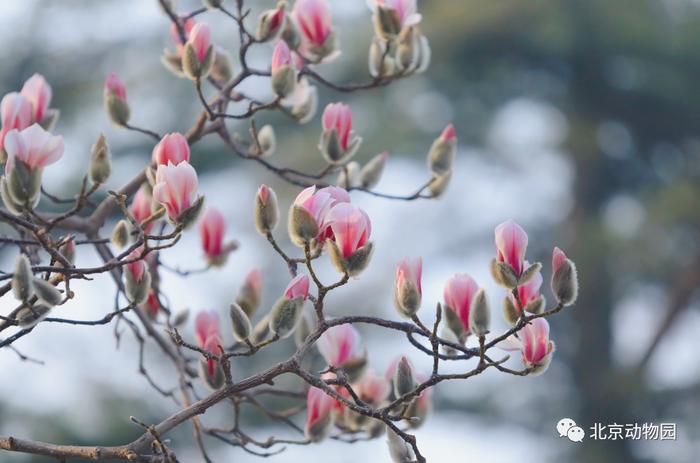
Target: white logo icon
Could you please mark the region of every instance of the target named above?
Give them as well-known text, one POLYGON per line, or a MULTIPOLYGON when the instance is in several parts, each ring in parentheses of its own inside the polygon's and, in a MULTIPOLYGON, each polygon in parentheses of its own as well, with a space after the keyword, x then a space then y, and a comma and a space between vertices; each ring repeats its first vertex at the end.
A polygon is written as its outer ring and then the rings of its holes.
POLYGON ((585 436, 585 432, 581 427, 577 426, 574 420, 569 418, 563 418, 557 423, 556 428, 560 438, 567 437, 570 441, 575 442, 582 442, 585 436))

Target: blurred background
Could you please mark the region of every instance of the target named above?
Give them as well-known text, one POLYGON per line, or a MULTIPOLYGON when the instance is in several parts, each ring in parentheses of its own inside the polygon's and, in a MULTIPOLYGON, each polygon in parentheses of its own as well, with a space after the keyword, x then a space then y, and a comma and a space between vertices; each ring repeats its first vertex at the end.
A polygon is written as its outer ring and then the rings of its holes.
MULTIPOLYGON (((502 463, 529 461, 691 463, 700 455, 700 362, 698 358, 700 263, 700 91, 700 2, 693 0, 433 0, 419 1, 423 30, 432 45, 433 61, 427 74, 359 94, 337 94, 320 87, 321 105, 340 100, 352 105, 356 131, 365 138, 357 159, 363 162, 384 149, 391 154, 380 192, 408 194, 427 179, 424 154, 446 123, 454 122, 461 142, 452 185, 445 196, 437 201, 395 202, 355 193, 353 199, 371 215, 376 252, 371 266, 358 280, 331 295, 327 310, 332 314, 372 314, 396 319, 391 300, 394 265, 404 256, 424 256, 424 322, 429 323, 445 282, 454 272, 468 272, 487 289, 497 320, 504 292, 491 281, 487 266, 493 254, 493 227, 511 217, 530 233, 529 259, 543 261, 548 282, 551 248, 560 245, 578 265, 582 289, 577 305, 550 319, 558 349, 548 373, 532 379, 489 372, 465 382, 443 383, 434 390, 434 410, 416 434, 427 461, 502 463), (562 418, 573 418, 590 436, 593 424, 677 423, 676 441, 632 440, 570 442, 557 436, 555 424, 562 418)), ((107 136, 116 166, 108 188, 115 188, 138 172, 150 158, 153 142, 145 136, 111 127, 102 108, 102 85, 107 72, 116 71, 126 80, 134 124, 160 132, 186 131, 200 110, 192 83, 169 74, 158 61, 163 48, 171 48, 168 20, 152 0, 4 0, 0 5, 0 94, 16 90, 36 71, 47 77, 62 115, 55 132, 66 137, 65 158, 45 171, 45 189, 65 198, 78 192, 92 145, 101 131, 107 136)), ((152 389, 138 372, 138 346, 127 331, 117 348, 112 327, 79 327, 46 323, 14 345, 23 353, 45 363, 22 362, 12 350, 0 350, 0 434, 58 443, 109 445, 129 442, 142 432, 127 417, 154 424, 178 409, 152 389)), ((163 271, 163 286, 173 310, 226 309, 249 269, 260 266, 264 276, 263 313, 289 281, 286 268, 252 226, 252 200, 260 182, 276 188, 284 211, 298 191, 256 166, 239 161, 214 138, 194 146, 192 160, 200 175, 201 190, 228 218, 227 236, 242 243, 224 268, 185 278, 163 271)), ((336 82, 367 81, 367 53, 371 36, 370 14, 363 1, 330 0, 343 51, 338 63, 318 70, 336 82)), ((316 148, 321 118, 299 127, 272 113, 261 113, 256 122, 274 124, 279 144, 272 161, 316 172, 324 163, 316 148)), ((276 461, 321 462, 390 461, 383 438, 351 445, 335 442, 287 449, 276 461)), ((90 283, 74 282, 77 299, 61 308, 59 317, 96 319, 111 311, 114 289, 106 275, 90 283)), ((382 374, 395 355, 408 353, 416 365, 428 371, 430 358, 410 349, 404 337, 361 326, 372 367, 382 374)), ((203 267, 197 232, 189 232, 181 245, 162 254, 163 262, 186 271, 203 267)), ((291 339, 232 366, 238 379, 267 367, 292 351, 291 339)), ((236 51, 236 24, 221 14, 199 16, 213 26, 213 41, 232 52, 236 51)), ((156 347, 148 344, 145 363, 163 388, 175 387, 176 379, 156 347)), ((244 417, 251 434, 260 438, 297 436, 252 412, 244 417)), ((182 462, 201 461, 187 425, 169 436, 182 462)), ((253 462, 257 458, 207 440, 217 461, 253 462)), ((232 413, 223 405, 203 417, 208 425, 231 423, 232 413)), ((244 88, 262 99, 271 98, 267 81, 250 79, 244 88)), ((266 67, 272 50, 265 44, 254 49, 252 65, 266 67)), ((0 269, 12 268, 17 249, 0 249, 0 269)), ((80 266, 98 263, 93 249, 85 247, 77 254, 80 266)), ((3 452, 2 462, 53 461, 3 452)), ((337 274, 324 262, 319 270, 324 280, 333 281, 337 274)), ((179 12, 199 8, 200 2, 179 0, 179 12)), ((281 226, 277 235, 284 248, 294 252, 281 226)), ((276 2, 253 1, 254 15, 276 2)), ((12 309, 10 295, 0 300, 0 314, 12 309)), ((444 371, 460 372, 460 365, 444 365, 444 371)), ((193 340, 191 326, 183 333, 193 340)))

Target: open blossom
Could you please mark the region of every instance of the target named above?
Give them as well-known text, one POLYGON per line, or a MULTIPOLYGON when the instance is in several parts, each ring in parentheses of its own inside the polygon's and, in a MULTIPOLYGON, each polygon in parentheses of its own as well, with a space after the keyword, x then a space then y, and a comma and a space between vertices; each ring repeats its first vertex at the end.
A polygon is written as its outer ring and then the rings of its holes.
POLYGON ((475 280, 467 274, 456 274, 448 280, 444 288, 444 299, 445 305, 457 315, 461 321, 465 333, 470 332, 469 321, 469 315, 472 302, 475 294, 479 288, 475 280))
POLYGON ((421 277, 422 273, 422 258, 412 259, 406 257, 396 266, 394 291, 396 308, 402 316, 409 318, 413 316, 420 307, 422 299, 421 277))
POLYGON ((331 421, 330 414, 336 400, 329 396, 322 390, 312 386, 307 393, 307 408, 306 433, 310 440, 317 442, 323 439, 326 434, 331 421))
POLYGON ((171 221, 177 221, 181 214, 192 205, 198 184, 196 171, 186 160, 176 165, 169 163, 166 165, 159 165, 156 174, 156 183, 153 189, 153 196, 156 201, 164 206, 171 221))
POLYGON ((308 276, 305 274, 300 274, 293 278, 285 290, 284 295, 285 298, 291 300, 299 298, 306 300, 308 296, 310 282, 308 276))
POLYGON ((40 169, 57 161, 62 157, 64 150, 64 142, 62 136, 54 136, 36 123, 20 131, 14 129, 9 131, 5 137, 4 143, 4 147, 8 155, 8 160, 6 166, 6 173, 13 169, 15 161, 20 161, 28 167, 30 171, 40 169))
POLYGON ((43 76, 39 74, 33 74, 24 84, 21 90, 21 95, 28 99, 32 106, 33 114, 32 118, 34 122, 41 122, 44 118, 51 102, 52 94, 52 89, 43 76))
POLYGON ((330 10, 326 0, 297 0, 292 11, 292 16, 297 23, 304 39, 310 46, 319 48, 323 47, 327 40, 332 35, 331 18, 330 10))
POLYGON ((340 203, 349 203, 350 199, 349 194, 344 189, 336 187, 326 187, 317 191, 315 186, 310 186, 298 194, 293 204, 306 210, 315 221, 319 229, 318 239, 323 240, 331 236, 332 230, 329 225, 327 218, 331 208, 340 203))
POLYGON ((421 15, 417 13, 417 4, 416 0, 367 0, 367 4, 372 11, 376 11, 378 7, 395 10, 402 27, 412 26, 418 24, 422 19, 421 15))
POLYGON ((324 221, 330 225, 333 234, 333 238, 344 258, 348 258, 368 242, 371 232, 371 223, 369 218, 365 211, 349 203, 341 202, 332 207, 324 221))
POLYGON ((343 150, 347 150, 349 145, 352 128, 352 113, 349 107, 342 103, 331 103, 325 109, 322 118, 322 122, 324 131, 328 131, 335 130, 340 146, 343 150))
POLYGON ((317 344, 319 351, 329 365, 334 366, 342 366, 350 361, 358 359, 364 356, 361 343, 361 338, 359 332, 350 324, 344 324, 332 327, 325 331, 318 340, 317 344))
MULTIPOLYGON (((140 224, 142 224, 152 216, 152 197, 147 186, 142 185, 135 195, 131 205, 131 212, 135 220, 140 224)), ((151 223, 147 224, 145 229, 146 233, 149 233, 154 224, 152 221, 151 223)))
POLYGON ((536 369, 532 373, 538 374, 543 372, 549 364, 555 345, 549 338, 549 324, 545 318, 536 318, 524 326, 519 333, 519 338, 514 335, 509 336, 506 340, 498 344, 500 348, 510 351, 520 351, 522 355, 522 360, 526 367, 536 369))
MULTIPOLYGON (((216 311, 212 310, 210 311, 203 311, 198 314, 195 320, 195 336, 199 347, 216 356, 221 355, 221 350, 222 340, 220 332, 220 318, 216 311)), ((215 377, 217 373, 217 364, 215 359, 206 360, 205 366, 207 375, 211 378, 215 377)))
POLYGON ((13 92, 5 95, 0 103, 0 117, 2 125, 0 132, 0 149, 4 149, 4 140, 7 133, 12 129, 22 130, 28 127, 32 122, 32 117, 33 111, 31 102, 26 98, 17 92, 13 92))
POLYGON ((497 226, 495 230, 495 242, 497 250, 497 261, 509 264, 513 269, 517 277, 520 277, 525 269, 524 266, 525 255, 528 242, 528 237, 525 231, 514 220, 509 220, 497 226))
POLYGON ((176 165, 183 161, 189 161, 190 157, 190 149, 186 138, 181 133, 175 132, 164 135, 161 140, 154 148, 152 154, 152 160, 157 165, 166 165, 170 162, 175 165, 176 165))
POLYGON ((226 246, 224 245, 223 240, 226 229, 226 224, 223 216, 220 211, 212 207, 208 207, 199 222, 199 229, 202 246, 205 254, 210 261, 215 261, 227 254, 226 246))

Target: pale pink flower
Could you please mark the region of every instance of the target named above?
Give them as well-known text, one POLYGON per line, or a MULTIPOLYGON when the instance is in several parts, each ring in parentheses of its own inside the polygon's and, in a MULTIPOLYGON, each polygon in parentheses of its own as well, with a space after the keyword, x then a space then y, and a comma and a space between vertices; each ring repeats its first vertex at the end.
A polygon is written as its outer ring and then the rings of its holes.
POLYGON ((448 308, 455 312, 459 317, 462 322, 465 332, 469 332, 469 315, 472 301, 475 293, 478 291, 479 287, 473 278, 467 274, 454 274, 447 282, 444 288, 444 301, 448 308))
POLYGON ((295 199, 294 204, 305 209, 314 219, 319 227, 319 234, 318 239, 321 240, 332 237, 332 230, 327 220, 328 214, 333 207, 340 203, 350 203, 350 197, 346 190, 338 187, 326 187, 316 191, 316 186, 310 186, 302 191, 295 199))
MULTIPOLYGON (((145 186, 141 186, 135 195, 131 205, 131 212, 135 220, 140 224, 142 224, 152 216, 152 197, 147 187, 145 186)), ((154 223, 152 222, 146 226, 145 232, 149 233, 154 223)))
POLYGON ((196 23, 189 33, 187 43, 192 45, 198 60, 201 64, 204 62, 211 43, 211 32, 209 26, 205 23, 196 23))
POLYGON ((36 123, 20 131, 14 129, 9 131, 5 136, 4 145, 8 158, 6 165, 6 173, 12 170, 16 161, 20 161, 24 164, 31 170, 39 169, 56 162, 62 157, 64 150, 64 142, 62 136, 55 136, 45 130, 36 123))
POLYGON ((335 399, 329 396, 321 389, 311 386, 307 394, 307 415, 306 426, 307 434, 309 434, 311 429, 319 427, 324 428, 329 420, 329 415, 334 405, 335 399))
POLYGON ((52 89, 43 76, 39 74, 33 74, 24 84, 21 90, 21 95, 28 99, 32 105, 33 113, 33 121, 38 123, 42 121, 50 104, 52 97, 52 89))
POLYGON ((360 334, 351 324, 344 324, 331 327, 320 336, 317 342, 318 350, 330 366, 341 366, 345 364, 349 361, 363 357, 363 353, 360 334))
POLYGON ((524 269, 524 262, 528 241, 528 237, 526 233, 514 220, 509 220, 497 226, 495 230, 495 242, 497 250, 497 261, 509 264, 513 269, 517 277, 521 276, 524 269))
POLYGON ((291 300, 300 297, 302 297, 305 301, 308 296, 310 282, 308 276, 305 274, 299 274, 291 280, 284 292, 284 297, 291 300))
POLYGON ((211 259, 215 259, 221 256, 224 250, 223 240, 226 228, 226 224, 223 215, 216 209, 212 207, 208 207, 202 216, 199 223, 199 229, 202 247, 206 256, 211 259))
POLYGON ((554 344, 549 338, 549 333, 550 329, 547 320, 543 318, 536 318, 523 327, 519 334, 519 338, 514 335, 509 336, 506 340, 497 345, 502 349, 510 351, 517 350, 521 351, 523 363, 528 367, 538 366, 549 361, 548 356, 554 351, 554 344))
POLYGON ((327 4, 326 0, 297 0, 292 11, 292 16, 297 23, 304 39, 309 45, 316 47, 322 47, 332 32, 330 10, 327 4))
POLYGON ((190 157, 190 149, 186 138, 181 133, 175 132, 164 135, 161 140, 154 148, 152 154, 152 160, 157 165, 166 165, 170 162, 175 165, 176 165, 183 161, 189 161, 190 157))
POLYGON ((407 283, 411 282, 421 296, 422 294, 421 282, 422 270, 422 258, 420 257, 413 259, 406 257, 396 266, 396 287, 400 295, 403 291, 403 289, 407 283))
POLYGON ((326 218, 326 222, 331 228, 333 235, 333 239, 338 246, 344 258, 348 258, 350 256, 366 244, 369 239, 371 232, 371 223, 369 218, 365 211, 348 203, 337 203, 329 212, 326 218))
POLYGON ((352 113, 349 107, 342 103, 333 103, 326 106, 322 118, 322 123, 324 131, 335 130, 340 146, 344 150, 348 149, 352 128, 352 113))
POLYGON ((195 170, 187 161, 183 161, 176 165, 169 163, 166 165, 159 165, 156 174, 156 183, 153 189, 153 196, 156 201, 165 207, 168 215, 172 221, 176 221, 180 216, 182 212, 190 207, 195 197, 198 184, 197 175, 195 170))
MULTIPOLYGON (((509 292, 509 297, 515 307, 521 311, 529 303, 541 297, 540 289, 543 282, 543 278, 540 272, 537 272, 527 283, 519 285, 517 289, 518 297, 522 304, 522 308, 518 305, 517 300, 513 294, 509 292)), ((529 262, 525 261, 525 265, 527 266, 529 262)))
POLYGON ((363 401, 373 406, 379 406, 388 396, 390 392, 390 383, 386 378, 379 376, 372 370, 368 369, 357 383, 353 385, 353 389, 363 401))
POLYGON ((126 102, 127 100, 127 93, 125 85, 119 76, 115 73, 110 73, 105 80, 104 87, 104 96, 106 97, 110 95, 113 95, 119 99, 126 102))
POLYGON ((279 71, 283 66, 296 67, 296 63, 292 60, 292 54, 287 44, 284 40, 279 40, 275 46, 273 51, 271 63, 271 72, 273 75, 279 71))
POLYGON ((403 27, 413 26, 417 24, 421 21, 422 17, 421 15, 417 13, 417 4, 416 0, 367 0, 368 7, 373 11, 376 11, 377 7, 381 7, 395 10, 403 27))
MULTIPOLYGON (((195 320, 195 336, 200 348, 201 348, 216 356, 221 355, 221 348, 222 340, 220 332, 220 319, 218 313, 214 310, 209 311, 203 311, 199 312, 195 320)), ((216 360, 213 359, 206 362, 207 368, 207 373, 211 376, 215 376, 216 364, 216 360)))
POLYGON ((0 132, 0 149, 3 149, 5 136, 12 129, 22 130, 30 126, 32 122, 33 111, 31 102, 19 93, 13 92, 5 95, 0 103, 0 117, 2 125, 0 132))

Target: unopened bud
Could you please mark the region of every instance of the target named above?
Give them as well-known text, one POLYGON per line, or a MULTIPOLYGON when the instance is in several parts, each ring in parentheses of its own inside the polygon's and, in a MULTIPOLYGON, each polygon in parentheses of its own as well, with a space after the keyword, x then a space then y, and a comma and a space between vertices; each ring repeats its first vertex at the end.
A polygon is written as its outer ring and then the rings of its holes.
POLYGON ((397 36, 401 30, 402 25, 399 13, 396 9, 382 6, 377 6, 375 13, 372 18, 376 34, 386 41, 391 40, 397 36))
POLYGON ((347 257, 343 257, 343 254, 334 241, 328 241, 326 245, 332 263, 337 270, 342 274, 347 273, 350 277, 355 277, 365 270, 369 263, 373 250, 373 245, 370 241, 347 257))
POLYGON ((450 172, 443 176, 434 176, 428 185, 428 189, 430 193, 432 198, 438 198, 444 194, 448 187, 451 180, 452 173, 450 172))
POLYGON ((287 21, 285 9, 287 5, 285 1, 281 1, 277 3, 277 8, 264 11, 259 17, 258 22, 256 36, 258 41, 263 42, 271 40, 276 40, 285 28, 286 27, 294 27, 286 24, 292 21, 287 21))
POLYGON ((515 289, 518 285, 518 279, 513 268, 507 263, 498 261, 494 258, 491 262, 490 269, 493 277, 496 282, 508 289, 515 289))
POLYGON ((63 297, 60 291, 53 285, 49 282, 40 278, 33 278, 31 283, 33 288, 34 294, 44 303, 51 307, 58 305, 62 301, 63 297))
POLYGON ((173 318, 172 323, 173 326, 178 327, 184 326, 189 318, 190 313, 189 309, 184 309, 175 314, 173 318))
POLYGON ((25 329, 34 326, 46 317, 52 308, 42 304, 38 304, 33 306, 24 305, 16 314, 15 319, 19 327, 25 329))
POLYGON ((111 241, 118 249, 122 249, 128 244, 129 240, 129 226, 127 222, 123 219, 118 221, 113 230, 111 236, 111 241))
POLYGON ((247 315, 239 305, 234 303, 230 305, 230 316, 232 323, 234 337, 238 342, 242 342, 249 338, 252 330, 251 323, 247 315))
POLYGON ((272 189, 265 185, 261 185, 256 195, 255 204, 255 222, 256 228, 261 235, 265 236, 275 228, 279 220, 279 208, 276 193, 272 189))
POLYGON ((484 289, 479 289, 474 295, 471 305, 469 315, 469 323, 470 329, 474 335, 481 337, 486 335, 489 331, 490 327, 490 310, 484 289))
POLYGON ((428 166, 431 172, 438 177, 443 176, 451 172, 456 150, 457 139, 455 129, 451 123, 444 130, 440 136, 434 141, 428 154, 428 166))
POLYGON ((26 302, 33 295, 32 290, 31 281, 33 276, 29 259, 23 254, 18 258, 11 284, 14 295, 15 295, 16 299, 26 302))
POLYGON ((184 47, 182 57, 182 68, 185 75, 192 80, 198 80, 206 77, 211 70, 213 62, 213 46, 210 45, 201 61, 198 57, 195 49, 191 42, 187 42, 184 47))
POLYGON ((456 341, 460 343, 466 338, 467 333, 465 333, 464 325, 462 321, 459 316, 453 309, 446 305, 445 305, 443 309, 443 317, 445 321, 445 325, 454 336, 456 341))
POLYGON ((527 303, 525 307, 525 311, 529 313, 536 314, 543 312, 546 305, 546 300, 543 295, 533 299, 527 303))
POLYGON ((510 297, 505 297, 503 303, 503 313, 505 321, 511 326, 515 326, 519 319, 520 315, 520 311, 516 307, 510 297))
POLYGON ((240 306, 249 318, 252 318, 255 313, 259 308, 261 300, 261 273, 259 269, 253 269, 248 274, 243 285, 240 289, 239 293, 236 299, 236 303, 240 306))
POLYGON ((96 143, 92 148, 89 174, 92 182, 97 184, 101 184, 107 181, 111 174, 111 156, 109 147, 103 134, 100 134, 96 143))
POLYGON ((127 100, 121 99, 114 94, 110 94, 105 97, 105 105, 106 111, 112 123, 118 126, 123 126, 129 123, 128 122, 130 117, 130 109, 127 100))
POLYGON ((269 324, 270 330, 281 338, 285 338, 292 334, 301 316, 303 307, 303 298, 300 297, 292 299, 288 299, 282 296, 275 304, 272 309, 269 324))
POLYGON ((40 199, 42 172, 41 168, 30 169, 23 161, 15 160, 13 167, 6 176, 8 192, 14 203, 20 205, 25 208, 32 209, 37 205, 40 199))
POLYGON ((406 357, 402 357, 397 364, 393 380, 395 398, 399 398, 411 392, 415 387, 415 380, 411 364, 406 357))
POLYGON ((296 244, 300 246, 310 243, 312 239, 316 238, 319 232, 319 226, 313 216, 304 208, 295 204, 292 204, 289 215, 288 230, 290 235, 290 239, 296 244))
POLYGON ((204 196, 199 196, 191 206, 183 211, 180 215, 177 220, 177 225, 180 226, 183 230, 187 229, 194 224, 197 220, 203 208, 204 200, 204 196))
POLYGON ((542 267, 542 263, 536 262, 528 267, 528 268, 524 270, 522 274, 518 280, 518 285, 522 285, 530 281, 535 275, 539 273, 542 267))
POLYGON ((128 270, 124 272, 125 276, 125 288, 127 297, 133 304, 138 305, 146 302, 151 286, 151 276, 148 270, 146 268, 142 277, 138 280, 136 280, 133 274, 128 270))
POLYGON ((375 156, 363 167, 360 173, 361 185, 363 188, 370 189, 374 188, 379 182, 382 176, 388 157, 388 153, 384 152, 375 156))
POLYGON ((578 294, 578 280, 576 267, 572 260, 566 258, 560 265, 554 273, 552 277, 551 286, 557 301, 564 306, 572 305, 576 301, 578 294))
POLYGON ((257 140, 257 144, 260 150, 257 154, 261 156, 266 156, 271 154, 275 152, 276 146, 276 138, 274 130, 272 126, 268 124, 262 127, 258 132, 257 140))
POLYGON ((202 360, 200 363, 200 376, 208 387, 213 390, 217 390, 223 386, 225 381, 225 377, 222 366, 215 360, 202 360), (210 362, 215 364, 211 367, 209 366, 210 362), (210 368, 213 369, 210 375, 210 368))
POLYGON ((266 314, 255 326, 251 337, 251 341, 255 344, 258 344, 266 340, 270 333, 270 314, 266 314))
POLYGON ((339 187, 347 190, 356 187, 360 185, 360 166, 358 162, 352 161, 346 165, 341 169, 337 179, 336 183, 339 187))
POLYGON ((390 428, 387 425, 386 429, 387 437, 387 443, 391 459, 392 459, 393 463, 411 463, 415 461, 415 455, 411 446, 390 428))
POLYGON ((274 93, 280 98, 284 98, 292 94, 296 85, 296 72, 289 64, 281 67, 271 75, 271 82, 274 93))
POLYGON ((233 73, 233 64, 231 56, 229 52, 219 47, 216 47, 214 53, 214 57, 211 70, 211 76, 220 83, 226 83, 231 80, 233 73))
POLYGON ((287 13, 285 16, 285 22, 281 37, 281 39, 285 41, 292 50, 297 50, 301 44, 302 38, 295 21, 291 20, 290 16, 287 13))
POLYGON ((166 49, 161 57, 161 62, 167 70, 168 70, 176 76, 182 78, 186 77, 183 71, 182 64, 182 60, 181 56, 166 49))
POLYGON ((351 159, 356 153, 362 141, 362 138, 358 136, 354 136, 350 141, 346 150, 341 146, 337 131, 334 128, 329 130, 324 130, 319 145, 319 149, 324 157, 330 164, 339 165, 351 159))
POLYGON ((420 33, 417 39, 418 45, 417 50, 418 50, 414 73, 419 74, 425 72, 428 68, 430 64, 432 54, 428 39, 420 33))

